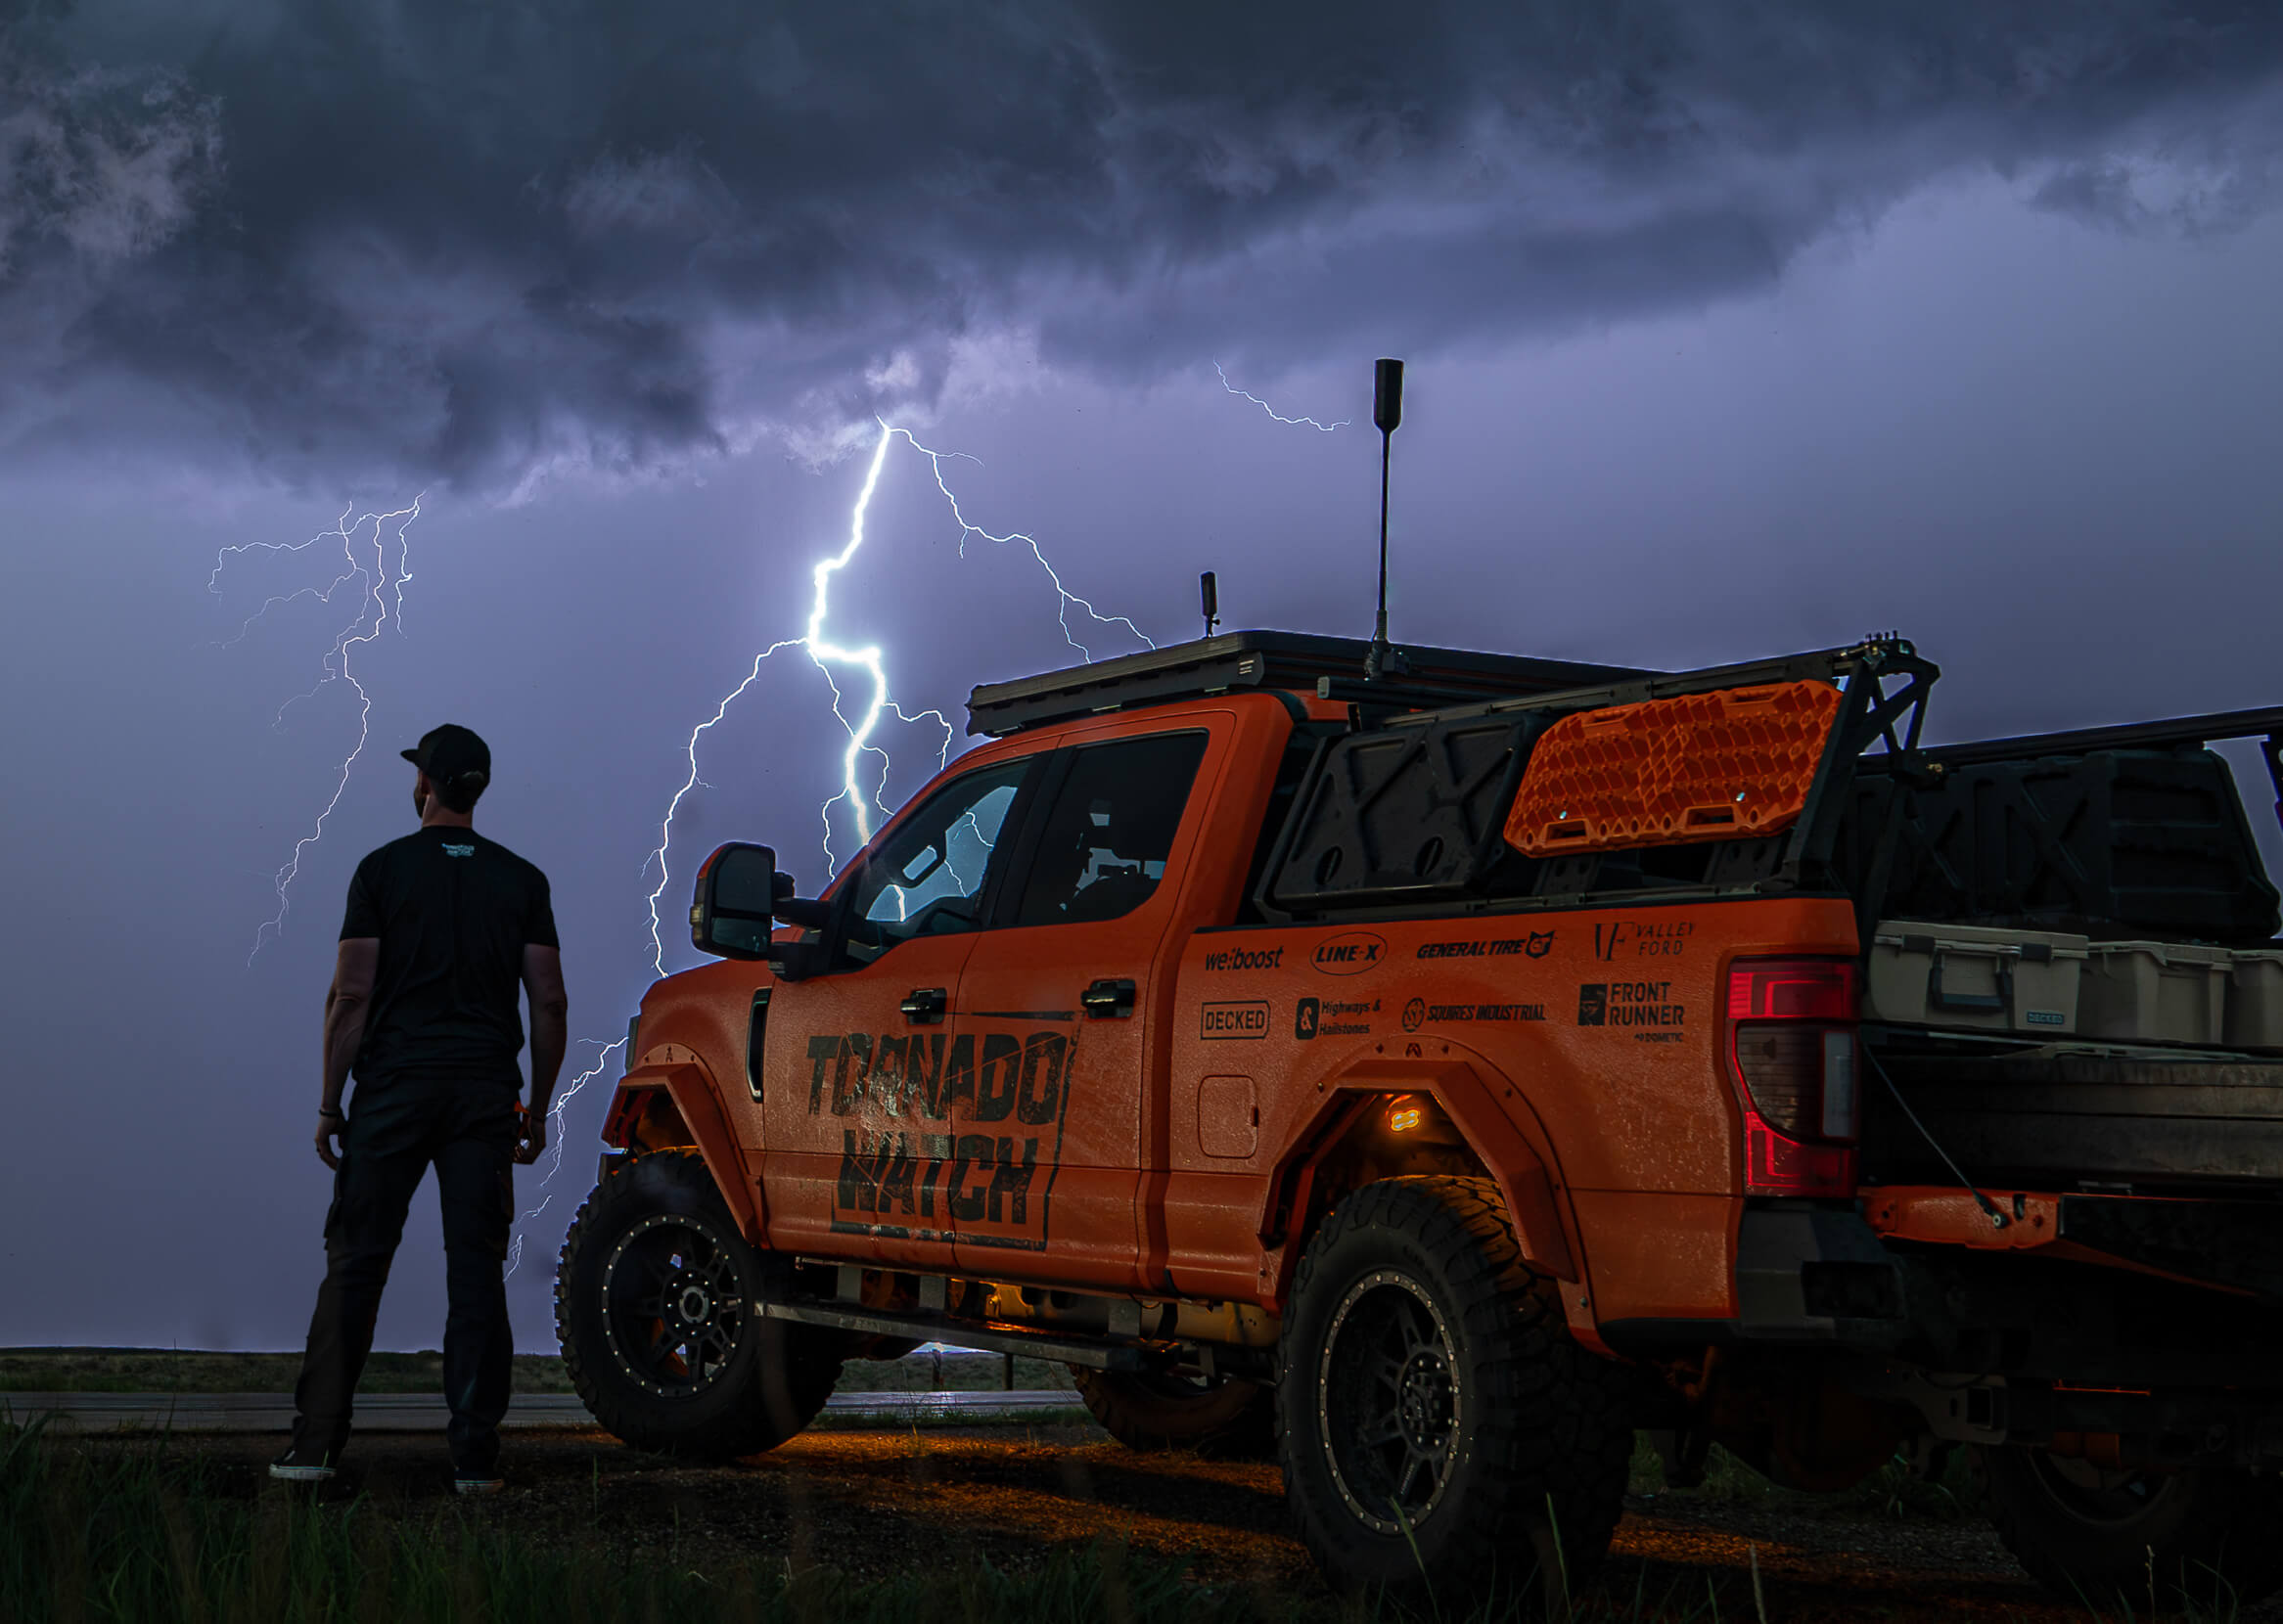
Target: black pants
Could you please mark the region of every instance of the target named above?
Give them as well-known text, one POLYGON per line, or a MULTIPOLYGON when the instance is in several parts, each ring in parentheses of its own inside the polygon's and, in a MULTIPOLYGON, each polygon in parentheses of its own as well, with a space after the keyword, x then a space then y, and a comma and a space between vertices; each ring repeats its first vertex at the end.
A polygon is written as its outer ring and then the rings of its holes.
POLYGON ((436 1168, 447 1267, 448 1313, 443 1345, 443 1384, 451 1415, 447 1432, 454 1467, 464 1473, 488 1472, 498 1459, 497 1427, 509 1402, 513 1347, 502 1276, 513 1218, 514 1107, 521 1080, 411 1077, 357 1080, 325 1229, 329 1270, 319 1293, 297 1393, 296 1451, 337 1460, 349 1435, 353 1395, 371 1348, 379 1306, 412 1196, 430 1164, 436 1168))

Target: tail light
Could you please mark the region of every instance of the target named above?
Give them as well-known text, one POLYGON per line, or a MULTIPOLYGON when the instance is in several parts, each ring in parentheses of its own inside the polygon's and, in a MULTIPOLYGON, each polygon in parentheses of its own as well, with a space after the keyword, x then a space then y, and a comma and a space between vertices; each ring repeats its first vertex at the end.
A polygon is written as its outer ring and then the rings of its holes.
POLYGON ((1855 1193, 1858 1123, 1858 970, 1853 961, 1833 959, 1737 960, 1730 969, 1727 988, 1728 1062, 1744 1110, 1747 1194, 1804 1196, 1850 1196, 1855 1193))

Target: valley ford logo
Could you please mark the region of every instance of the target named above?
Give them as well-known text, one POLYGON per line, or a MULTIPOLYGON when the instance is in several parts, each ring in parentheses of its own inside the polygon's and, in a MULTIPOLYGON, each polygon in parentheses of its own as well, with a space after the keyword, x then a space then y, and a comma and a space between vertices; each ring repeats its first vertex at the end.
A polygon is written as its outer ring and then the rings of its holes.
POLYGON ((1313 968, 1324 974, 1352 975, 1366 972, 1377 966, 1385 952, 1387 944, 1383 937, 1368 931, 1347 931, 1331 938, 1316 946, 1311 959, 1313 968))

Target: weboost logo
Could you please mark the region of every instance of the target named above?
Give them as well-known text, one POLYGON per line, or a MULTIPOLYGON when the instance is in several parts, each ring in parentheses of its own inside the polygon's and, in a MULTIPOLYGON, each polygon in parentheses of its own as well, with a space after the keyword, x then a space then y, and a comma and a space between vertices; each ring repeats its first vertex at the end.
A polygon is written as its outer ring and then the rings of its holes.
POLYGON ((1203 968, 1210 972, 1265 970, 1279 968, 1284 947, 1280 945, 1269 949, 1228 949, 1207 954, 1203 968))

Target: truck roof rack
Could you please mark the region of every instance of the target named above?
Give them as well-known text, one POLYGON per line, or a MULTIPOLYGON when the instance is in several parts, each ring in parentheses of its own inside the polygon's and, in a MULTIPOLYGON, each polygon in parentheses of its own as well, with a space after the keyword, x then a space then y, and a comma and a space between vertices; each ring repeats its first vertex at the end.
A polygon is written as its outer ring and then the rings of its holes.
POLYGON ((1467 651, 1407 646, 1394 650, 1391 675, 1367 684, 1363 676, 1368 640, 1268 630, 1242 630, 973 690, 969 703, 969 733, 995 737, 1086 715, 1243 689, 1312 690, 1326 698, 1404 708, 1436 707, 1640 679, 1653 674, 1642 669, 1467 651))

